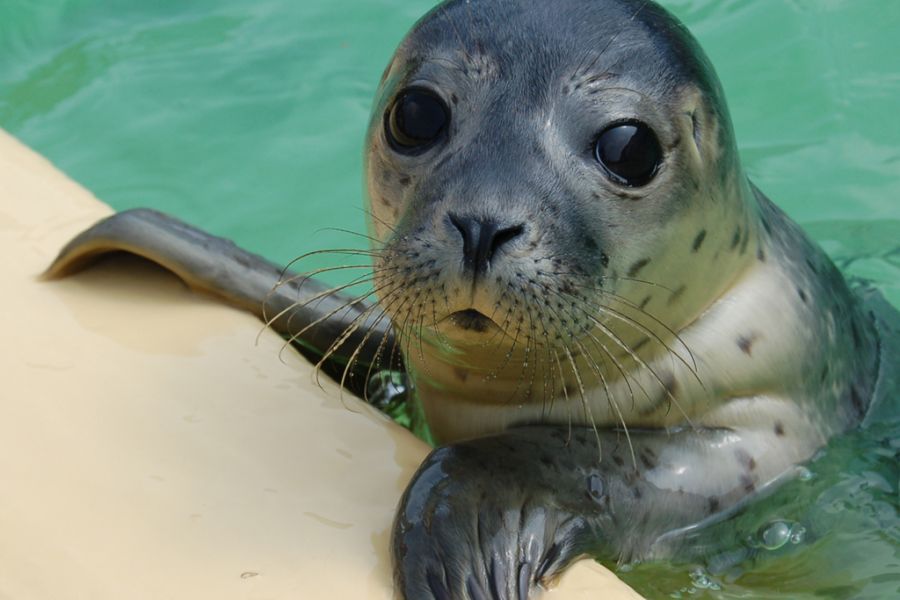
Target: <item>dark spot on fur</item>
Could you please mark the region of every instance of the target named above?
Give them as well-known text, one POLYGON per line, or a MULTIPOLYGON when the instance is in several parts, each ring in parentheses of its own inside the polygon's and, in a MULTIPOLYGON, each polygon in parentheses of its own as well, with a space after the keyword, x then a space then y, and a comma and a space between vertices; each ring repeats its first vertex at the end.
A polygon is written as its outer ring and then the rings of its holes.
POLYGON ((454 371, 455 377, 464 383, 468 378, 469 374, 468 370, 459 367, 455 367, 454 371))
POLYGON ((646 337, 645 337, 640 340, 632 347, 632 352, 636 352, 642 348, 644 346, 650 341, 650 338, 646 337))
POLYGON ((601 253, 600 258, 601 265, 604 267, 608 267, 609 263, 609 258, 607 254, 603 253, 601 253))
POLYGON ((408 186, 409 185, 411 181, 411 177, 407 175, 402 175, 398 180, 399 184, 404 187, 408 186))
POLYGON ((644 258, 637 261, 630 266, 627 274, 629 277, 633 277, 637 275, 651 260, 650 258, 644 258))
POLYGON ((851 320, 851 332, 855 349, 859 350, 861 346, 860 334, 855 320, 851 320))
POLYGON ((719 511, 720 505, 720 501, 717 497, 713 496, 708 499, 708 510, 709 514, 713 514, 719 511))
POLYGON ((751 477, 746 474, 742 474, 739 480, 742 487, 745 492, 753 492, 756 488, 755 483, 751 477))
POLYGON ((761 220, 761 222, 766 232, 770 235, 772 234, 771 226, 767 218, 763 217, 761 220))
POLYGON ((830 371, 829 369, 829 365, 826 363, 823 367, 820 377, 820 383, 824 383, 824 382, 828 376, 830 371))
POLYGON ((756 339, 756 334, 752 334, 747 336, 740 336, 736 341, 737 346, 739 347, 742 352, 749 356, 752 356, 752 347, 756 339))
POLYGON ((761 245, 757 250, 757 259, 761 262, 766 262, 766 256, 765 252, 762 247, 761 245))
POLYGON ((451 101, 453 104, 457 104, 458 102, 458 96, 454 93, 452 93, 451 96, 451 101))
POLYGON ((737 227, 734 232, 730 248, 733 250, 737 247, 740 242, 741 236, 741 228, 737 227))
POLYGON ((676 302, 686 290, 686 285, 683 284, 673 291, 669 297, 667 303, 670 305, 676 302))
POLYGON ((653 296, 649 295, 643 299, 639 305, 639 307, 641 310, 645 309, 647 305, 648 305, 652 298, 652 297, 653 296))
POLYGON ((754 471, 757 465, 755 460, 748 452, 743 449, 737 449, 735 452, 735 457, 739 464, 749 471, 754 471))
POLYGON ((639 487, 636 486, 632 488, 633 495, 635 499, 641 499, 642 497, 642 493, 639 487))
POLYGON ((590 250, 595 250, 597 249, 597 245, 594 239, 589 236, 585 236, 583 242, 586 248, 590 250))
POLYGON ((705 239, 707 233, 705 229, 702 229, 697 235, 694 240, 692 247, 692 252, 697 252, 702 245, 705 239))
POLYGON ((805 304, 809 301, 808 300, 806 293, 802 289, 798 287, 797 292, 802 302, 805 304))
POLYGON ((814 274, 818 274, 818 269, 816 265, 811 259, 807 258, 806 263, 809 268, 814 274))
POLYGON ((855 385, 851 385, 850 390, 850 400, 852 407, 855 412, 857 416, 861 418, 865 413, 865 404, 861 395, 857 389, 855 385))
POLYGON ((785 434, 785 430, 783 425, 780 421, 776 421, 774 425, 774 431, 775 435, 779 437, 783 437, 785 434))
POLYGON ((620 467, 624 465, 624 460, 618 455, 614 454, 612 457, 613 461, 616 465, 620 467))

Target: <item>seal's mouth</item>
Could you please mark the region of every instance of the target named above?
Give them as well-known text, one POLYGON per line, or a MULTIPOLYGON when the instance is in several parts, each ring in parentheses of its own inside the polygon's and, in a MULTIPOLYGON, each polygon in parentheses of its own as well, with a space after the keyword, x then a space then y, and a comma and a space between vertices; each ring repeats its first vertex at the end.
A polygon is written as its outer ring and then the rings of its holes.
POLYGON ((482 313, 474 309, 465 309, 467 310, 457 311, 448 315, 447 320, 460 329, 477 333, 483 333, 497 326, 493 320, 482 313))

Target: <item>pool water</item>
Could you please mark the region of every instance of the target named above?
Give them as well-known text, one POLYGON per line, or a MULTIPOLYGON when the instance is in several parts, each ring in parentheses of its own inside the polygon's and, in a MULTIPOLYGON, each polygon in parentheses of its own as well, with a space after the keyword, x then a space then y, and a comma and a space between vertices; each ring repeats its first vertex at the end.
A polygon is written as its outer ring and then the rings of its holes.
MULTIPOLYGON (((281 263, 320 247, 363 246, 364 240, 328 228, 363 231, 361 145, 373 91, 397 41, 432 2, 420 0, 31 0, 1 0, 0 15, 0 125, 30 144, 116 209, 146 205, 166 211, 281 263)), ((872 280, 895 306, 900 305, 900 2, 889 0, 669 0, 663 3, 688 24, 715 63, 727 94, 745 167, 756 183, 824 246, 848 275, 872 280)), ((680 564, 649 564, 620 568, 620 575, 649 598, 887 598, 900 596, 899 397, 890 397, 885 417, 872 427, 834 441, 809 468, 810 473, 710 534, 709 551, 680 564)), ((317 258, 300 265, 309 270, 327 263, 317 258)))

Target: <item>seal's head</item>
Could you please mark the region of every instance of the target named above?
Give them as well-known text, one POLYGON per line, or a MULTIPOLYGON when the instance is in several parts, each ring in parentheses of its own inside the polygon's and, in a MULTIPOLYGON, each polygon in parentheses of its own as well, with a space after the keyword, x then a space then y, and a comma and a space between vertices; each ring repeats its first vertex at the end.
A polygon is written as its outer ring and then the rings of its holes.
POLYGON ((380 244, 374 272, 381 303, 403 338, 420 338, 406 355, 414 369, 441 362, 512 380, 521 400, 538 388, 555 397, 577 371, 575 356, 589 355, 590 369, 612 371, 614 354, 626 361, 637 353, 669 352, 667 339, 702 312, 748 263, 752 204, 738 161, 724 98, 712 67, 688 31, 661 7, 642 0, 455 0, 437 6, 410 31, 384 73, 367 136, 366 167, 372 235, 380 244), (572 364, 571 374, 553 363, 572 364))

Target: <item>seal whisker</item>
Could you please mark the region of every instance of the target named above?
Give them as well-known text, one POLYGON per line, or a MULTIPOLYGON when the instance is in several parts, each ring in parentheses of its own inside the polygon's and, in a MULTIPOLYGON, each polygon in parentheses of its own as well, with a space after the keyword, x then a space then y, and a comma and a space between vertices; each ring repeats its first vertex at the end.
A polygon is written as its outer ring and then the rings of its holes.
MULTIPOLYGON (((332 343, 320 359, 314 366, 314 372, 316 384, 323 390, 319 377, 323 365, 343 346, 353 333, 358 330, 362 323, 376 310, 382 310, 379 320, 385 313, 383 309, 377 304, 372 304, 365 310, 355 317, 350 323, 332 343)), ((346 377, 354 360, 370 336, 374 329, 369 329, 364 336, 362 341, 356 348, 348 360, 343 371, 339 386, 341 398, 343 402, 343 393, 346 377)))
MULTIPOLYGON (((377 309, 381 311, 347 360, 340 379, 340 394, 343 403, 343 392, 346 388, 346 382, 348 375, 351 371, 354 363, 370 338, 377 330, 377 326, 387 315, 386 310, 377 304, 373 304, 370 308, 351 323, 342 334, 342 339, 336 341, 329 350, 315 366, 317 384, 319 373, 323 364, 328 360, 365 321, 373 310, 377 309)), ((363 383, 364 399, 367 399, 367 385, 372 363, 370 363, 367 373, 367 380, 363 383)), ((382 336, 382 343, 387 336, 385 332, 382 336)), ((382 346, 379 342, 379 351, 382 346)))
MULTIPOLYGON (((356 360, 370 338, 378 330, 378 326, 388 314, 388 310, 400 299, 396 291, 401 286, 395 286, 353 320, 326 352, 315 366, 316 382, 321 386, 319 382, 319 374, 323 365, 369 317, 375 309, 380 309, 381 313, 375 318, 347 361, 340 380, 341 397, 343 402, 343 391, 346 387, 346 378, 356 360)), ((388 328, 383 334, 366 372, 366 382, 368 382, 373 369, 380 360, 387 339, 392 336, 392 328, 388 328)), ((363 388, 363 397, 368 401, 368 389, 364 383, 363 388)), ((379 293, 384 292, 385 285, 378 289, 379 293)))
POLYGON ((281 287, 292 283, 296 283, 300 286, 306 281, 311 279, 317 275, 325 273, 343 270, 360 269, 366 269, 367 272, 363 275, 372 275, 372 268, 371 264, 353 264, 351 265, 344 265, 325 267, 320 268, 313 271, 295 274, 288 278, 282 278, 274 284, 267 297, 268 298, 281 287))
MULTIPOLYGON (((608 401, 613 407, 624 427, 625 425, 624 417, 618 405, 613 396, 600 366, 593 357, 578 340, 578 338, 569 329, 569 333, 578 346, 580 351, 589 364, 597 376, 603 387, 608 401)), ((632 402, 632 407, 634 404, 634 391, 629 380, 629 376, 615 357, 606 347, 601 341, 588 330, 585 332, 599 349, 610 358, 621 375, 630 395, 632 402)), ((555 293, 558 297, 563 298, 562 294, 544 285, 546 292, 555 293)), ((649 394, 645 391, 638 381, 635 378, 635 383, 644 393, 649 399, 649 394)), ((551 304, 547 304, 550 310, 554 310, 551 304)), ((573 303, 572 307, 574 310, 575 306, 573 303)), ((568 315, 573 313, 567 311, 568 315)), ((588 313, 582 309, 582 312, 588 313)))
POLYGON ((380 255, 380 251, 370 249, 350 248, 338 248, 334 249, 321 249, 307 252, 296 257, 288 262, 282 269, 279 280, 283 280, 285 276, 295 264, 310 257, 325 254, 354 255, 376 257, 380 255))
MULTIPOLYGON (((531 305, 528 305, 526 312, 529 322, 529 334, 527 339, 531 342, 532 348, 532 352, 536 354, 537 351, 536 330, 533 311, 531 305)), ((534 384, 537 371, 536 366, 540 364, 535 355, 531 359, 533 363, 528 384, 528 398, 530 399, 534 391, 534 384)), ((528 357, 526 354, 525 364, 525 368, 527 368, 528 357)), ((538 306, 537 302, 534 302, 533 306, 538 306)))
MULTIPOLYGON (((691 364, 653 331, 606 305, 599 303, 596 307, 599 312, 610 315, 620 321, 644 333, 657 342, 666 350, 668 355, 673 359, 673 368, 675 359, 683 365, 702 389, 707 392, 706 386, 700 376, 695 360, 691 364)), ((694 355, 678 334, 673 335, 689 353, 690 357, 693 359, 694 355)), ((632 348, 631 351, 636 355, 636 349, 632 348)))
POLYGON ((599 431, 589 403, 586 398, 584 385, 576 362, 568 346, 562 346, 565 354, 572 368, 572 371, 578 385, 579 392, 586 422, 590 424, 596 438, 598 453, 598 462, 602 462, 602 448, 600 440, 599 431))
POLYGON ((297 274, 287 279, 282 279, 275 283, 263 299, 261 306, 261 317, 264 323, 263 331, 289 311, 305 307, 310 303, 330 296, 350 287, 361 285, 371 282, 378 271, 373 272, 370 265, 346 265, 342 266, 326 267, 307 273, 297 274), (283 286, 292 283, 296 285, 296 291, 299 297, 303 284, 317 274, 349 269, 367 269, 364 273, 347 284, 320 291, 302 303, 298 301, 285 308, 270 318, 268 314, 268 306, 274 294, 283 286))
MULTIPOLYGON (((644 333, 653 337, 681 362, 690 370, 701 386, 703 386, 702 380, 700 379, 695 355, 691 349, 681 336, 663 321, 651 313, 623 297, 605 290, 597 290, 601 293, 649 318, 654 323, 659 325, 681 345, 688 354, 691 364, 671 347, 666 344, 660 337, 637 321, 633 320, 627 321, 639 328, 644 333)), ((607 305, 600 305, 611 314, 624 319, 630 319, 624 314, 607 305)))
MULTIPOLYGON (((366 216, 370 218, 374 221, 387 228, 392 233, 396 235, 397 231, 394 226, 390 223, 379 217, 371 210, 367 208, 363 207, 355 207, 359 210, 366 216)), ((383 244, 384 242, 378 241, 379 244, 383 244)))
MULTIPOLYGON (((354 305, 376 293, 377 289, 373 289, 363 294, 353 298, 348 299, 345 303, 318 317, 298 331, 290 335, 286 340, 278 354, 280 359, 284 349, 298 341, 308 330, 326 321, 338 313, 354 305)), ((291 315, 288 322, 288 331, 290 331, 291 318, 295 315, 291 315)))
MULTIPOLYGON (((368 384, 371 380, 374 369, 380 369, 381 365, 382 355, 386 347, 386 343, 388 339, 396 340, 396 333, 391 329, 382 334, 381 338, 375 352, 373 359, 369 364, 365 378, 365 384, 363 390, 363 398, 366 402, 370 402, 369 395, 369 388, 368 384), (389 334, 394 333, 394 335, 389 334)), ((390 319, 386 309, 382 316, 386 316, 390 319)), ((391 369, 394 365, 388 364, 388 369, 391 369)), ((405 372, 405 365, 401 365, 402 370, 405 372)))
POLYGON ((679 342, 682 348, 688 353, 691 363, 678 352, 664 341, 659 335, 636 320, 606 304, 598 303, 598 308, 620 321, 633 327, 652 338, 661 345, 690 371, 699 384, 705 389, 698 370, 694 353, 680 335, 664 322, 651 313, 623 297, 603 289, 583 285, 582 289, 588 289, 607 296, 649 318, 653 323, 658 325, 679 342))
POLYGON ((557 365, 560 377, 564 401, 564 406, 566 406, 567 426, 568 435, 567 444, 571 441, 573 420, 572 421, 571 405, 569 401, 568 389, 565 383, 565 376, 559 354, 556 350, 553 350, 553 355, 557 365))
MULTIPOLYGON (((369 235, 359 232, 344 228, 334 227, 327 227, 317 230, 320 231, 327 231, 343 233, 364 239, 373 244, 383 244, 380 240, 369 235)), ((369 249, 372 254, 378 254, 381 251, 369 249)))
MULTIPOLYGON (((634 361, 647 370, 658 383, 670 400, 682 414, 690 426, 694 428, 692 421, 671 392, 669 388, 654 370, 617 335, 583 306, 572 303, 572 309, 577 308, 591 322, 601 329, 603 333, 630 356, 634 361)), ((598 339, 589 331, 585 331, 586 335, 595 342, 599 349, 605 353, 622 375, 631 395, 632 405, 634 405, 634 393, 624 368, 612 352, 598 339)), ((644 387, 637 379, 633 378, 634 382, 649 401, 651 397, 644 387)), ((554 294, 561 298, 566 298, 559 292, 549 287, 539 283, 550 293, 554 294)), ((589 354, 585 353, 588 360, 594 360, 589 354)))
MULTIPOLYGON (((692 428, 696 428, 688 415, 674 396, 667 385, 660 377, 655 370, 651 367, 618 336, 595 317, 587 311, 585 311, 586 316, 600 328, 602 332, 620 348, 624 350, 631 358, 643 368, 645 368, 659 384, 661 388, 692 428)), ((603 346, 609 357, 622 372, 623 368, 614 355, 603 346)), ((635 378, 635 383, 649 400, 650 396, 641 384, 635 378)))
MULTIPOLYGON (((351 282, 320 292, 305 300, 292 303, 271 317, 265 320, 262 330, 272 327, 273 323, 290 312, 287 324, 287 329, 290 329, 293 319, 298 313, 302 309, 317 301, 322 301, 345 289, 358 285, 362 285, 374 281, 374 277, 367 273, 355 279, 351 282)), ((340 310, 344 309, 358 301, 347 299, 343 305, 332 312, 327 316, 332 316, 340 310)), ((358 298, 362 299, 372 294, 370 292, 358 298)))
MULTIPOLYGON (((365 285, 374 282, 384 272, 390 273, 395 270, 392 268, 374 272, 370 269, 361 275, 347 282, 318 292, 303 301, 299 299, 281 310, 269 319, 266 313, 266 305, 277 287, 270 290, 263 305, 263 320, 266 327, 270 327, 274 321, 278 320, 290 311, 295 311, 288 320, 289 324, 299 309, 305 308, 314 302, 323 300, 337 294, 342 291, 360 285, 365 285)), ((327 267, 318 271, 322 272, 340 271, 343 267, 327 267)), ((301 282, 297 287, 297 294, 299 295, 302 284, 301 282)), ((302 275, 304 282, 310 275, 302 275)))
MULTIPOLYGON (((636 460, 633 446, 627 424, 623 413, 610 389, 600 366, 594 358, 584 348, 581 343, 576 341, 585 357, 588 362, 588 366, 594 371, 602 385, 609 404, 613 409, 623 428, 632 458, 636 467, 636 460)), ((628 389, 634 403, 634 394, 627 376, 622 375, 628 389)), ((600 343, 600 347, 607 355, 611 357, 611 355, 606 349, 604 345, 600 343)), ((596 431, 596 424, 595 427, 595 434, 599 435, 596 431)), ((617 366, 621 373, 621 367, 617 366)))
POLYGON ((499 336, 503 335, 505 331, 511 327, 515 329, 511 344, 507 351, 501 364, 496 367, 484 377, 487 379, 493 379, 508 366, 519 342, 519 335, 521 332, 521 323, 517 324, 512 324, 512 311, 507 310, 505 319, 500 325, 500 330, 491 337, 493 341, 499 336))

